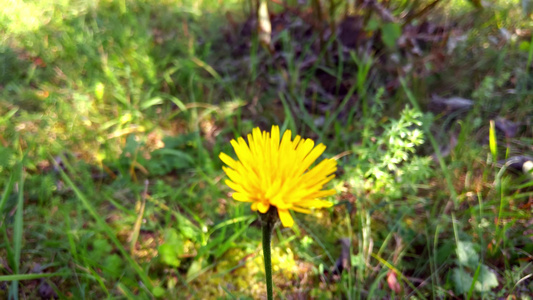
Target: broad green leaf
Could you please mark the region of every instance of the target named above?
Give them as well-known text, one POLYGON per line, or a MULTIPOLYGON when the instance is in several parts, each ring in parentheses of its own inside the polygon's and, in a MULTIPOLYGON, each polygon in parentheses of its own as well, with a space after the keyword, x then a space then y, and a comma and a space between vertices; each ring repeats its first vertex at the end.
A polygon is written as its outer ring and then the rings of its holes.
POLYGON ((105 89, 105 85, 103 83, 99 82, 95 85, 94 89, 94 93, 97 100, 101 101, 103 98, 105 89))
POLYGON ((122 262, 123 261, 121 257, 120 256, 116 254, 111 254, 113 255, 110 255, 105 258, 104 265, 106 272, 116 278, 117 278, 121 275, 124 268, 122 262))
POLYGON ((482 265, 481 267, 479 276, 477 281, 475 284, 475 290, 479 292, 488 292, 493 288, 498 286, 499 284, 496 276, 494 272, 489 269, 486 265, 482 265))
POLYGON ((101 237, 93 241, 93 248, 89 255, 91 259, 97 262, 101 262, 102 258, 107 256, 113 249, 113 248, 109 242, 105 239, 101 237))
POLYGON ((187 281, 188 281, 196 276, 202 269, 202 263, 203 259, 201 258, 199 259, 198 259, 193 262, 192 263, 188 270, 186 275, 187 281))
POLYGON ((157 286, 158 287, 154 287, 154 290, 153 288, 152 292, 154 296, 154 297, 159 298, 163 297, 165 295, 166 291, 163 287, 157 286))
POLYGON ((170 244, 165 243, 159 246, 158 251, 160 257, 162 261, 166 264, 174 267, 178 267, 180 265, 180 261, 178 257, 178 254, 175 248, 170 244))
POLYGON ((395 23, 387 23, 383 25, 382 30, 382 39, 384 43, 388 48, 392 49, 396 47, 396 43, 398 39, 401 35, 402 34, 400 25, 395 23))
POLYGON ((365 265, 365 261, 363 255, 360 253, 356 255, 351 255, 351 265, 358 268, 363 268, 365 265))
POLYGON ((180 261, 179 257, 183 252, 183 240, 175 229, 168 229, 165 233, 165 243, 159 246, 158 251, 162 261, 167 264, 171 266, 177 267, 180 265, 180 261))
POLYGON ((453 271, 452 277, 455 289, 456 294, 463 294, 469 291, 470 288, 473 280, 472 276, 469 274, 464 270, 460 268, 454 268, 453 271))
POLYGON ((380 26, 380 22, 378 20, 374 19, 370 19, 367 24, 365 28, 366 31, 368 31, 372 32, 378 30, 380 26))
POLYGON ((443 264, 448 261, 450 256, 453 255, 454 249, 454 244, 452 243, 445 243, 437 249, 437 263, 439 264, 443 264))
POLYGON ((530 48, 530 42, 528 41, 522 41, 519 45, 519 50, 523 52, 528 52, 530 48))
POLYGON ((457 244, 456 254, 457 254, 458 261, 462 266, 469 267, 473 269, 477 267, 479 261, 479 257, 475 249, 474 243, 468 242, 459 241, 457 244))

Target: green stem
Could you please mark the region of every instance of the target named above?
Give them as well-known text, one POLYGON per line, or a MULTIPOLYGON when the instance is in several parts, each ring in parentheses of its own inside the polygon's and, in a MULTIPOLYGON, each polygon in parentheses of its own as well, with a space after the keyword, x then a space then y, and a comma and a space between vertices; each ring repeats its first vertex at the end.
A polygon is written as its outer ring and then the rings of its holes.
POLYGON ((271 240, 272 228, 274 224, 269 220, 262 223, 262 241, 264 261, 267 290, 267 299, 272 300, 273 298, 272 270, 271 253, 271 240))
POLYGON ((267 299, 272 300, 273 298, 272 268, 271 255, 271 238, 273 229, 275 225, 278 220, 278 213, 276 207, 270 206, 269 210, 265 214, 259 213, 262 229, 262 241, 265 270, 266 281, 267 289, 267 299))

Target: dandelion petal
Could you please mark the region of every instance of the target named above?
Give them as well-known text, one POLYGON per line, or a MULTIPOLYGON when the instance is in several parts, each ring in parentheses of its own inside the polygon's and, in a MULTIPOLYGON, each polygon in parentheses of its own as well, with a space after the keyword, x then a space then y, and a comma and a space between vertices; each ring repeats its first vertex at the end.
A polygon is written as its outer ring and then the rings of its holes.
POLYGON ((298 134, 292 141, 292 134, 290 130, 285 131, 281 136, 279 126, 272 126, 271 132, 262 131, 258 128, 254 128, 251 134, 247 135, 248 143, 241 137, 230 141, 239 160, 235 160, 222 152, 218 157, 229 167, 222 167, 230 180, 225 181, 227 185, 235 191, 233 198, 238 201, 251 202, 251 210, 266 213, 271 206, 275 206, 278 212, 279 217, 284 227, 290 227, 295 223, 289 211, 293 210, 302 213, 311 213, 312 208, 325 208, 333 206, 331 202, 320 199, 335 194, 334 190, 323 190, 324 185, 333 179, 337 166, 337 161, 330 159, 325 159, 310 169, 312 164, 322 155, 326 148, 323 144, 315 145, 314 140, 301 138, 298 134))

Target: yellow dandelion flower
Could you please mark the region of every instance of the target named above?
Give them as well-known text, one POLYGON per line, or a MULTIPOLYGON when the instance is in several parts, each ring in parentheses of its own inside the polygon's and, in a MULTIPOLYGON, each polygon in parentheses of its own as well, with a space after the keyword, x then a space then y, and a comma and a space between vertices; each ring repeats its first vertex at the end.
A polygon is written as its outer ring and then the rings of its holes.
POLYGON ((238 158, 238 162, 224 153, 219 154, 220 159, 229 167, 222 167, 229 179, 225 181, 228 186, 235 191, 232 196, 236 201, 251 202, 252 210, 266 213, 271 205, 276 207, 281 221, 284 227, 291 227, 294 221, 288 210, 292 210, 303 213, 310 213, 311 208, 331 207, 332 203, 318 198, 335 194, 334 190, 323 190, 323 186, 335 177, 334 173, 338 167, 334 159, 325 159, 309 170, 310 165, 325 151, 326 147, 323 143, 316 146, 312 139, 303 139, 298 135, 291 141, 291 130, 286 130, 280 142, 280 131, 278 126, 272 126, 271 133, 255 128, 248 136, 248 144, 242 137, 231 141, 233 147, 238 158))

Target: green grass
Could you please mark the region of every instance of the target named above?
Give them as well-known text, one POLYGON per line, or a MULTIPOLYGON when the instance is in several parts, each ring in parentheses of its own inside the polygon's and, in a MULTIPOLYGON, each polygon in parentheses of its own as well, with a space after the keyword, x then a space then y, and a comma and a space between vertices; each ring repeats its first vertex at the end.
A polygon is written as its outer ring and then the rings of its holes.
MULTIPOLYGON (((265 292, 259 221, 247 205, 232 200, 217 154, 233 154, 229 141, 259 126, 265 129, 275 124, 328 145, 325 157, 337 157, 340 168, 331 186, 339 192, 330 199, 336 206, 312 215, 294 214, 297 225, 290 229, 274 228, 272 256, 275 298, 317 299, 444 298, 488 299, 512 297, 523 300, 533 293, 532 177, 515 173, 497 161, 519 155, 532 156, 533 79, 530 66, 533 55, 532 20, 522 16, 518 6, 502 2, 480 11, 464 1, 440 5, 428 20, 452 25, 465 40, 444 61, 425 59, 441 45, 426 49, 421 59, 384 46, 371 53, 345 52, 335 35, 317 44, 321 32, 301 33, 297 22, 282 24, 274 55, 264 50, 254 36, 245 34, 250 2, 214 1, 61 1, 9 2, 0 14, 0 219, 0 298, 32 299, 54 293, 61 299, 227 299, 257 299, 265 292), (462 97, 474 100, 472 110, 462 115, 429 114, 431 94, 462 97), (517 135, 508 139, 494 128, 498 116, 523 124, 517 135), (350 238, 349 268, 338 275, 333 267, 341 253, 340 238, 350 238), (401 62, 415 67, 393 71, 390 54, 397 53, 401 62), (442 150, 454 135, 457 142, 449 153, 442 150), (511 40, 502 43, 502 28, 512 33, 511 40), (416 73, 421 66, 432 71, 425 75, 416 73)), ((413 4, 394 0, 394 14, 413 4)), ((328 13, 342 16, 342 7, 328 13)), ((271 12, 282 9, 272 3, 271 12)))

